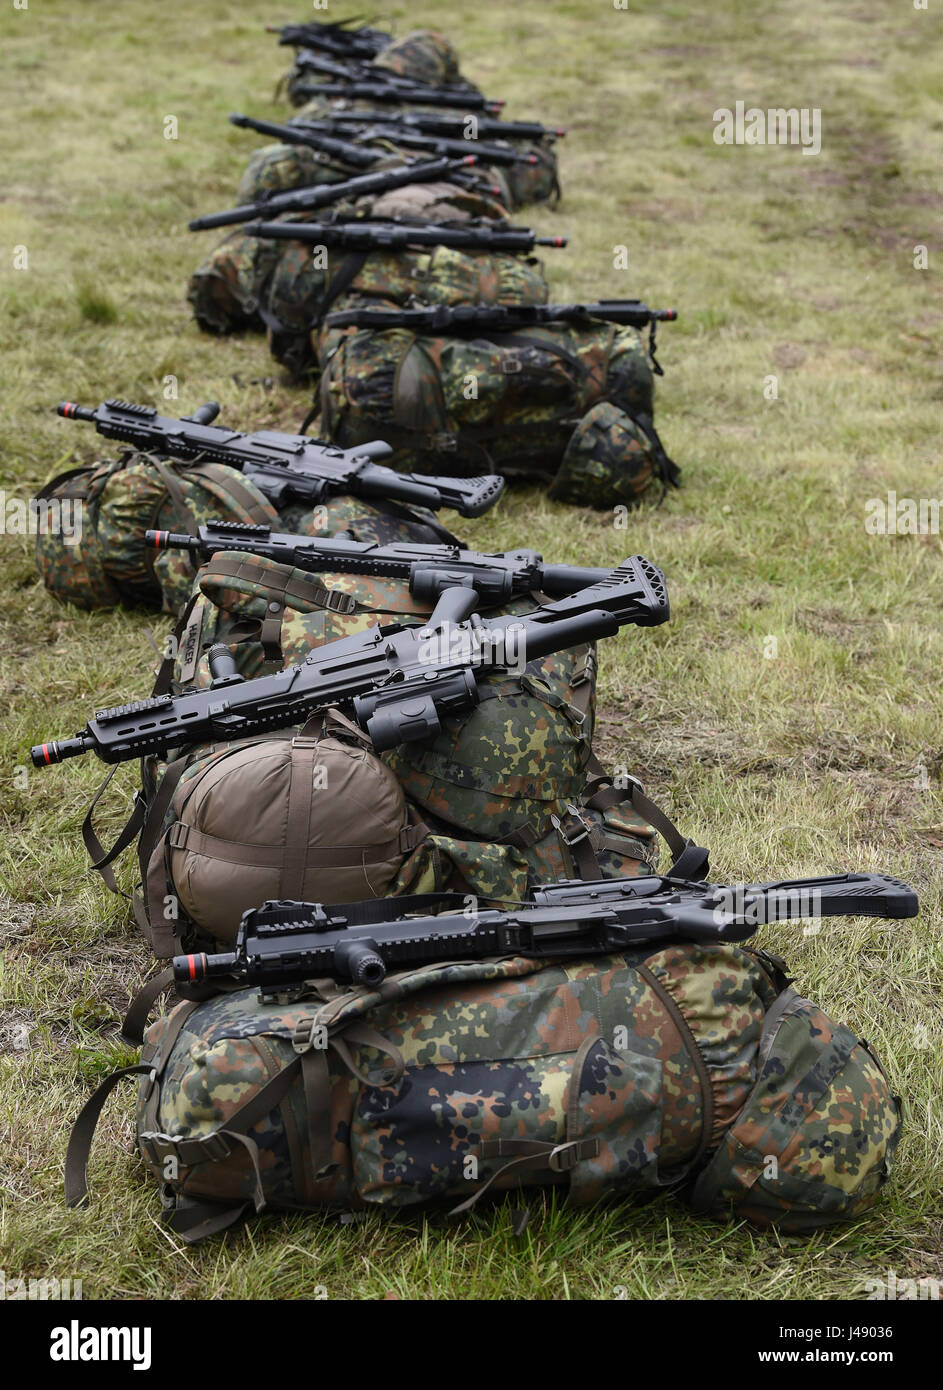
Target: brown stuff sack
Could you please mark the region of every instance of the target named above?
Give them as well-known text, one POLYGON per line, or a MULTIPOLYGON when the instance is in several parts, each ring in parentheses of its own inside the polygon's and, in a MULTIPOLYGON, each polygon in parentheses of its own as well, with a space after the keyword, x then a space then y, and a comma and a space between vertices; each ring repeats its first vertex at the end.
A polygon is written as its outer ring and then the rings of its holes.
POLYGON ((392 773, 372 752, 363 733, 334 711, 320 728, 313 720, 298 736, 282 735, 214 750, 188 767, 176 786, 170 814, 173 818, 150 855, 147 874, 147 906, 155 953, 170 956, 187 932, 186 947, 193 947, 192 926, 216 942, 233 944, 242 913, 269 898, 337 903, 384 896, 404 860, 425 834, 424 826, 410 820, 403 793, 392 773), (169 931, 159 931, 160 908, 169 895, 176 898, 187 919, 168 924, 169 931))

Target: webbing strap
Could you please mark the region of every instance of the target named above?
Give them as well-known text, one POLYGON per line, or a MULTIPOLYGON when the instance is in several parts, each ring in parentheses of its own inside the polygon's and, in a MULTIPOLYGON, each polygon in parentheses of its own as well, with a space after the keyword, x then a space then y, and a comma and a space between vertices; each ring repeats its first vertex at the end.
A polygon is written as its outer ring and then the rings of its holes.
POLYGON ((92 819, 95 808, 118 769, 116 765, 104 778, 93 797, 81 827, 83 842, 90 859, 90 867, 99 873, 110 891, 121 896, 128 896, 119 889, 110 865, 136 837, 146 819, 147 805, 140 790, 135 793, 133 808, 131 814, 108 851, 104 849, 93 827, 92 819))
POLYGON ((645 795, 638 780, 631 777, 627 789, 616 788, 597 757, 593 755, 585 765, 590 777, 581 799, 585 807, 602 812, 609 807, 628 801, 636 812, 662 835, 675 858, 668 872, 671 876, 691 880, 702 880, 710 867, 708 850, 695 844, 691 839, 684 837, 667 815, 645 795))
POLYGON ((157 998, 174 983, 173 967, 166 967, 142 986, 135 995, 127 1011, 121 1027, 121 1037, 132 1045, 139 1046, 143 1043, 145 1023, 157 998))
POLYGON ((512 1168, 524 1171, 548 1171, 561 1174, 571 1171, 579 1161, 598 1155, 600 1146, 598 1137, 556 1144, 533 1140, 500 1139, 485 1141, 471 1152, 480 1159, 507 1158, 507 1162, 498 1167, 488 1180, 463 1202, 449 1211, 448 1216, 457 1216, 473 1209, 484 1194, 499 1177, 504 1177, 512 1168))
POLYGON ((303 887, 306 869, 310 859, 310 824, 314 791, 313 787, 316 741, 297 737, 291 745, 288 804, 279 875, 279 897, 284 900, 300 900, 303 896, 303 887))
POLYGON ((244 557, 236 552, 223 552, 214 557, 204 572, 201 587, 208 598, 207 581, 218 579, 233 579, 245 582, 285 605, 302 608, 323 609, 344 613, 354 613, 359 606, 353 596, 343 591, 329 589, 314 576, 285 565, 273 568, 252 557, 244 557))
POLYGON ((132 1075, 151 1074, 154 1070, 149 1064, 136 1064, 113 1072, 101 1083, 86 1102, 73 1126, 67 1148, 65 1168, 65 1197, 67 1205, 71 1207, 85 1204, 88 1196, 87 1177, 87 1163, 98 1118, 108 1096, 120 1080, 132 1075))
POLYGON ((187 1244, 195 1244, 232 1226, 247 1215, 252 1205, 250 1200, 230 1206, 220 1206, 208 1203, 201 1203, 173 1209, 164 1215, 164 1223, 187 1244))
POLYGON ((597 851, 602 848, 602 836, 595 824, 584 818, 576 806, 568 803, 564 819, 554 814, 549 818, 556 832, 565 858, 569 860, 568 877, 589 880, 597 880, 604 877, 597 858, 597 851))
POLYGON ((319 328, 330 307, 343 292, 350 287, 366 263, 368 254, 366 251, 348 253, 336 274, 331 280, 319 302, 316 316, 312 325, 313 330, 319 328))

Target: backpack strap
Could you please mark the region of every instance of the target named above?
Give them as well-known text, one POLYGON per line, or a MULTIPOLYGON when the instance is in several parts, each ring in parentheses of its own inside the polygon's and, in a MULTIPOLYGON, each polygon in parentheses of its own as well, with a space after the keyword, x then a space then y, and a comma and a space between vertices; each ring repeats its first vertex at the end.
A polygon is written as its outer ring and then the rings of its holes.
MULTIPOLYGON (((104 778, 93 797, 81 827, 82 838, 91 861, 90 867, 100 873, 106 885, 111 892, 125 896, 118 887, 110 866, 138 835, 148 818, 148 807, 143 791, 139 789, 135 794, 132 812, 110 848, 106 852, 93 826, 93 814, 98 803, 118 769, 116 765, 104 778)), ((151 692, 151 697, 165 693, 170 689, 176 658, 169 655, 164 657, 151 692)), ((188 625, 192 610, 199 596, 191 597, 172 630, 170 648, 175 651, 188 625)))
POLYGON ((353 596, 343 591, 328 589, 313 575, 295 571, 290 566, 280 566, 276 569, 268 568, 255 558, 241 556, 238 552, 221 552, 210 561, 204 573, 207 579, 237 580, 263 591, 266 598, 266 611, 256 631, 240 633, 240 641, 257 640, 262 644, 265 661, 282 664, 281 632, 286 607, 295 606, 301 611, 320 609, 346 614, 356 612, 359 606, 353 596))
POLYGON ((586 767, 590 777, 580 799, 582 804, 590 809, 602 812, 614 805, 626 802, 662 835, 674 857, 668 876, 695 881, 702 880, 709 870, 709 851, 683 835, 667 815, 645 795, 637 778, 629 777, 626 789, 616 788, 596 756, 592 755, 587 761, 586 767))

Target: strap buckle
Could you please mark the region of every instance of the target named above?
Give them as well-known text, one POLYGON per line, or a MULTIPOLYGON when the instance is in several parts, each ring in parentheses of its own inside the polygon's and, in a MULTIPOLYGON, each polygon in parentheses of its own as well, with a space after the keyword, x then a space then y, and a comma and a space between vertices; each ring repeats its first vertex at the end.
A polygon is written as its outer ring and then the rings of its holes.
POLYGON ((189 1138, 174 1137, 160 1132, 146 1132, 138 1135, 138 1148, 145 1160, 154 1166, 161 1166, 166 1157, 174 1157, 187 1168, 207 1161, 222 1161, 230 1155, 231 1147, 223 1136, 217 1132, 189 1138))
POLYGON ((576 1165, 579 1160, 579 1141, 571 1141, 552 1148, 547 1158, 547 1165, 553 1173, 563 1173, 571 1171, 576 1165))
POLYGON ((590 831, 576 807, 570 804, 567 807, 567 816, 566 821, 561 820, 555 813, 550 816, 551 823, 564 843, 570 847, 590 838, 590 831))
POLYGON ((501 368, 504 375, 514 375, 523 372, 523 363, 519 356, 507 356, 502 359, 501 368))

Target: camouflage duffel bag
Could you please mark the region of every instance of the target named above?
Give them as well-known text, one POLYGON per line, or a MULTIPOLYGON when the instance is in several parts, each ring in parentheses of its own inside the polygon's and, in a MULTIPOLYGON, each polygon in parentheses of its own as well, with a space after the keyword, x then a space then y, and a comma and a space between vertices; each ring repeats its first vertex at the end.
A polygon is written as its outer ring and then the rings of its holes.
POLYGON ((562 1189, 579 1206, 604 1198, 639 1199, 676 1191, 705 1214, 802 1231, 857 1216, 871 1206, 889 1173, 900 1126, 898 1104, 868 1046, 791 990, 776 958, 731 945, 682 945, 557 965, 518 958, 424 966, 387 978, 376 992, 316 982, 299 1002, 263 1003, 254 988, 181 1004, 147 1032, 140 1064, 110 1076, 87 1102, 73 1130, 67 1157, 66 1196, 72 1205, 85 1199, 87 1159, 96 1117, 118 1077, 140 1072, 136 1146, 164 1195, 166 1221, 188 1244, 225 1229, 253 1211, 385 1208, 390 1211, 446 1202, 454 1214, 472 1209, 481 1197, 523 1187, 562 1189))
POLYGON ((549 484, 552 496, 597 507, 634 503, 679 480, 679 471, 665 453, 652 424, 654 378, 646 350, 636 329, 605 324, 589 327, 562 324, 503 335, 483 332, 475 337, 419 337, 401 327, 378 332, 327 328, 322 335, 318 431, 344 448, 380 436, 395 446, 395 466, 414 471, 490 471, 549 484))
POLYGON ((159 459, 152 455, 130 452, 115 461, 74 468, 54 478, 39 492, 39 498, 81 505, 81 525, 73 540, 51 531, 37 534, 36 563, 45 585, 54 596, 88 609, 113 607, 123 602, 154 606, 162 602, 167 611, 176 611, 185 602, 192 586, 195 569, 187 551, 157 551, 145 544, 144 534, 149 529, 195 532, 199 524, 212 520, 227 520, 273 526, 279 515, 255 485, 238 471, 221 464, 159 459))

